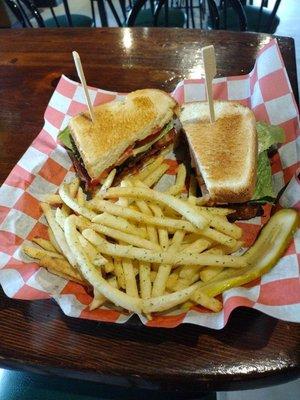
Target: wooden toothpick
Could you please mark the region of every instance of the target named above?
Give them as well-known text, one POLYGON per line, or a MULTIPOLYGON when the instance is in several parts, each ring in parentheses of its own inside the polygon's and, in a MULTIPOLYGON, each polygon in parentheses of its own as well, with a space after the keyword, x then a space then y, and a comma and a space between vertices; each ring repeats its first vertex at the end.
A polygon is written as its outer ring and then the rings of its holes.
POLYGON ((86 101, 90 115, 91 119, 94 124, 95 121, 95 117, 91 102, 90 96, 89 95, 85 77, 82 66, 81 61, 79 54, 75 51, 72 52, 72 53, 77 72, 79 78, 81 82, 83 88, 86 101))
POLYGON ((205 79, 207 99, 209 104, 210 120, 211 123, 215 122, 215 114, 213 101, 212 88, 212 81, 216 74, 216 63, 214 46, 210 45, 202 48, 202 54, 204 66, 205 79))

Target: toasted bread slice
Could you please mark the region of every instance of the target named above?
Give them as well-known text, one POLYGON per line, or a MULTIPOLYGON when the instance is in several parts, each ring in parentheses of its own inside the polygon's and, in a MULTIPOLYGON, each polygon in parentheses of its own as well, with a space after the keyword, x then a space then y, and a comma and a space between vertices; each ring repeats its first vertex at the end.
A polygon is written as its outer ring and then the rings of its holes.
POLYGON ((133 145, 134 142, 144 139, 155 130, 161 128, 171 120, 177 107, 176 101, 168 94, 160 90, 154 89, 143 89, 128 94, 124 100, 118 100, 101 105, 94 108, 95 118, 95 124, 92 123, 87 112, 82 113, 72 118, 69 123, 69 127, 76 146, 81 156, 88 174, 92 179, 97 177, 107 168, 114 164, 129 146, 133 145))
POLYGON ((251 199, 256 181, 257 151, 257 137, 255 116, 250 109, 235 102, 223 101, 214 101, 216 119, 215 123, 210 123, 208 102, 197 102, 184 104, 180 119, 188 141, 192 158, 198 173, 202 175, 208 191, 213 201, 223 203, 245 202, 251 199))

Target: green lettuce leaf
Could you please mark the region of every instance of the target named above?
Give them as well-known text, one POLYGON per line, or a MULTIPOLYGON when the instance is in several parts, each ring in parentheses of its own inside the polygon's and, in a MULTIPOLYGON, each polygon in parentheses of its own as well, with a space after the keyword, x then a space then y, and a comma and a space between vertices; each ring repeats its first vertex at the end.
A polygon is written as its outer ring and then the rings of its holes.
POLYGON ((267 149, 259 154, 258 158, 257 171, 257 180, 256 185, 252 199, 259 199, 267 197, 267 198, 275 199, 275 194, 273 189, 272 180, 272 176, 270 162, 268 156, 267 149))
POLYGON ((70 131, 68 127, 65 128, 65 129, 60 132, 59 133, 57 137, 60 142, 68 149, 72 151, 74 151, 74 147, 73 144, 71 140, 71 135, 70 131))
POLYGON ((263 203, 268 202, 274 202, 275 198, 275 195, 272 182, 272 175, 270 163, 267 152, 269 148, 276 144, 285 142, 285 136, 284 131, 281 127, 269 125, 263 122, 257 122, 256 126, 258 137, 258 151, 257 180, 256 185, 252 199, 255 203, 259 202, 263 203))
POLYGON ((285 136, 283 128, 279 127, 280 126, 269 125, 263 122, 258 122, 257 121, 256 126, 258 137, 258 152, 261 153, 266 150, 267 150, 272 146, 279 143, 283 143, 285 140, 285 136))

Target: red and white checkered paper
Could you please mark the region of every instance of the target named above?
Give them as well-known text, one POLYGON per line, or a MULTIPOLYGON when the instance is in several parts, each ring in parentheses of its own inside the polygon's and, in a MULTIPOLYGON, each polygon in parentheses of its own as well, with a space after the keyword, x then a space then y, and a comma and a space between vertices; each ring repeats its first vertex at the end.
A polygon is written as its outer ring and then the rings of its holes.
MULTIPOLYGON (((21 253, 21 245, 36 236, 47 238, 46 222, 39 207, 41 196, 46 193, 56 192, 62 181, 73 176, 71 162, 66 152, 56 141, 57 133, 67 125, 70 118, 76 114, 86 109, 82 87, 77 83, 62 76, 45 112, 45 123, 42 130, 12 171, 0 189, 0 282, 7 296, 15 299, 32 300, 54 298, 65 314, 74 317, 121 323, 126 322, 131 316, 111 307, 89 311, 88 306, 92 299, 82 286, 51 274, 21 253)), ((236 100, 252 109, 258 120, 281 126, 285 129, 286 140, 272 160, 273 183, 277 193, 289 182, 281 198, 279 206, 300 208, 300 181, 296 178, 300 171, 299 156, 300 133, 298 111, 281 55, 276 40, 271 40, 259 53, 254 67, 249 75, 227 77, 214 80, 213 92, 215 99, 236 100)), ((164 327, 174 327, 182 323, 192 323, 216 329, 224 328, 233 309, 240 306, 251 307, 283 320, 300 322, 300 282, 299 275, 300 253, 300 233, 299 229, 281 261, 271 271, 260 279, 243 287, 234 288, 223 293, 223 310, 217 314, 209 312, 200 307, 195 307, 186 314, 180 311, 154 316, 152 321, 148 322, 144 317, 140 316, 143 323, 149 326, 164 327)), ((203 79, 193 79, 180 82, 172 94, 180 103, 206 99, 203 79)), ((253 242, 260 228, 268 219, 270 207, 265 207, 265 215, 240 224, 244 230, 244 240, 248 246, 253 242)), ((89 92, 94 105, 117 99, 121 94, 90 88, 89 92)), ((170 174, 174 173, 174 161, 170 161, 170 174)))

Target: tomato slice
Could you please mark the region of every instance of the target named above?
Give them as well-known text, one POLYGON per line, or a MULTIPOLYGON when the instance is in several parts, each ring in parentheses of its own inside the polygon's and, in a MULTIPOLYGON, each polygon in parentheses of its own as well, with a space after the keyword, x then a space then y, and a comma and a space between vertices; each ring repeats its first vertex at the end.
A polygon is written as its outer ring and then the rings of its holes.
POLYGON ((115 166, 119 166, 125 162, 133 153, 133 149, 134 145, 130 145, 119 158, 115 164, 113 165, 115 166))
POLYGON ((161 129, 158 129, 148 136, 142 140, 136 142, 135 147, 141 147, 146 144, 152 141, 161 134, 161 129))

